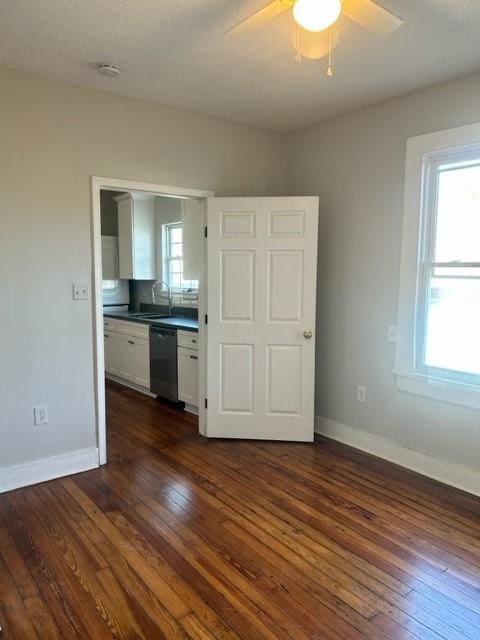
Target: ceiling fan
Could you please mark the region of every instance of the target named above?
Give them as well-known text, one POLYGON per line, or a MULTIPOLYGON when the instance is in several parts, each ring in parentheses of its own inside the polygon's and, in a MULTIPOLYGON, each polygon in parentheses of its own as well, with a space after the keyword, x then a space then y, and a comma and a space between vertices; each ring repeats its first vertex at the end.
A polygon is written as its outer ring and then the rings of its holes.
MULTIPOLYGON (((293 17, 297 27, 294 37, 294 47, 298 55, 312 59, 318 59, 331 52, 338 42, 338 32, 332 28, 342 14, 376 35, 385 36, 393 32, 403 25, 403 20, 380 6, 372 0, 274 0, 268 4, 228 30, 227 33, 246 31, 263 26, 287 10, 292 9, 293 17)), ((327 69, 327 76, 331 74, 327 69)))

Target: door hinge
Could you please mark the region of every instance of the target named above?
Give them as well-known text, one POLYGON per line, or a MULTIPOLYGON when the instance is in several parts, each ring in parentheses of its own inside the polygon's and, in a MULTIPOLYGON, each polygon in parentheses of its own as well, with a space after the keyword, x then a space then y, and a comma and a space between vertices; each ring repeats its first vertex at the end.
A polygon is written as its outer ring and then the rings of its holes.
POLYGON ((205 397, 204 404, 205 409, 208 409, 208 399, 206 398, 205 397))
POLYGON ((205 325, 208 325, 208 314, 205 314, 205 325))
POLYGON ((207 238, 208 238, 208 228, 206 225, 204 228, 204 237, 207 238))

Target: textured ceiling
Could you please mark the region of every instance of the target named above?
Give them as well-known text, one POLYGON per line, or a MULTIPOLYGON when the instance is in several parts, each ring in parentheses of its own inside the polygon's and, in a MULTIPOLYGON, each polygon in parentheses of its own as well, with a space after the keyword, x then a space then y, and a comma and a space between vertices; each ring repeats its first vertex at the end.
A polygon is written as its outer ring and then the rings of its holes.
POLYGON ((290 11, 263 28, 241 36, 224 36, 224 31, 250 13, 266 4, 265 0, 32 0, 1 0, 0 5, 0 64, 22 69, 75 83, 94 87, 281 131, 289 131, 352 110, 480 69, 480 0, 378 0, 380 4, 406 20, 401 30, 384 39, 375 37, 344 17, 339 22, 340 42, 334 54, 335 76, 331 81, 324 74, 325 60, 295 63, 291 45, 292 21, 290 11), (109 62, 122 67, 122 77, 114 79, 101 77, 94 68, 94 62, 109 62))

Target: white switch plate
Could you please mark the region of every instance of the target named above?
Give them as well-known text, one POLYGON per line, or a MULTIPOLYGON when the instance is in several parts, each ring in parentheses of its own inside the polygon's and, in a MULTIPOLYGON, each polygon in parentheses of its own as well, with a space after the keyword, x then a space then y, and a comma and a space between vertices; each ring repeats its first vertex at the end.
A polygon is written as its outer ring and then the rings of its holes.
POLYGON ((34 424, 38 426, 39 425, 43 425, 48 423, 48 407, 46 405, 34 407, 34 424))
POLYGON ((362 386, 358 385, 360 386, 357 386, 357 401, 360 403, 366 403, 366 387, 362 386))
POLYGON ((87 284, 82 284, 74 283, 73 288, 73 299, 76 300, 88 300, 89 298, 89 285, 87 284))
POLYGON ((397 327, 391 324, 388 328, 388 341, 391 343, 396 343, 397 341, 397 327))

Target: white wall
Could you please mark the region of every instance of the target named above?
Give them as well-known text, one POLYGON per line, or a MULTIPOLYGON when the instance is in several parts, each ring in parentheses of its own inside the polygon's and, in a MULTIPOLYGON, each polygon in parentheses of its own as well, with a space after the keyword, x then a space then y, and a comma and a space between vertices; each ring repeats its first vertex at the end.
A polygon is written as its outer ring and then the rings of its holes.
POLYGON ((34 460, 95 447, 95 423, 93 393, 92 302, 72 302, 72 282, 92 282, 89 176, 95 175, 211 189, 219 195, 259 195, 282 194, 285 186, 285 136, 183 111, 39 78, 3 68, 0 72, 0 272, 2 285, 0 299, 0 469, 34 460), (33 427, 33 405, 48 404, 50 424, 43 427, 33 427))
MULTIPOLYGON (((333 421, 450 462, 479 470, 480 432, 480 414, 476 411, 398 392, 391 372, 394 365, 394 346, 387 341, 387 325, 396 323, 401 241, 405 148, 407 137, 480 120, 480 75, 476 75, 381 104, 290 134, 288 141, 288 194, 320 195, 316 414, 333 421), (367 405, 356 402, 356 387, 360 383, 368 388, 367 405)), ((327 422, 331 431, 344 436, 349 432, 327 422)), ((368 441, 357 434, 350 432, 350 439, 359 443, 368 441)))
POLYGON ((448 461, 478 469, 480 418, 478 412, 400 393, 395 388, 392 374, 394 347, 386 341, 387 324, 395 324, 399 273, 405 141, 408 136, 480 120, 480 76, 474 76, 347 115, 293 134, 287 137, 195 114, 47 80, 8 70, 0 70, 0 100, 2 116, 0 128, 0 269, 2 288, 0 298, 0 491, 2 469, 33 460, 95 447, 92 345, 92 303, 71 301, 72 282, 91 280, 91 257, 89 175, 97 175, 213 189, 219 195, 267 195, 284 193, 287 157, 289 194, 320 195, 317 403, 318 415, 448 461), (33 427, 33 405, 49 404, 50 422, 46 427, 33 427), (359 406, 354 397, 357 383, 368 387, 368 404, 359 406))

